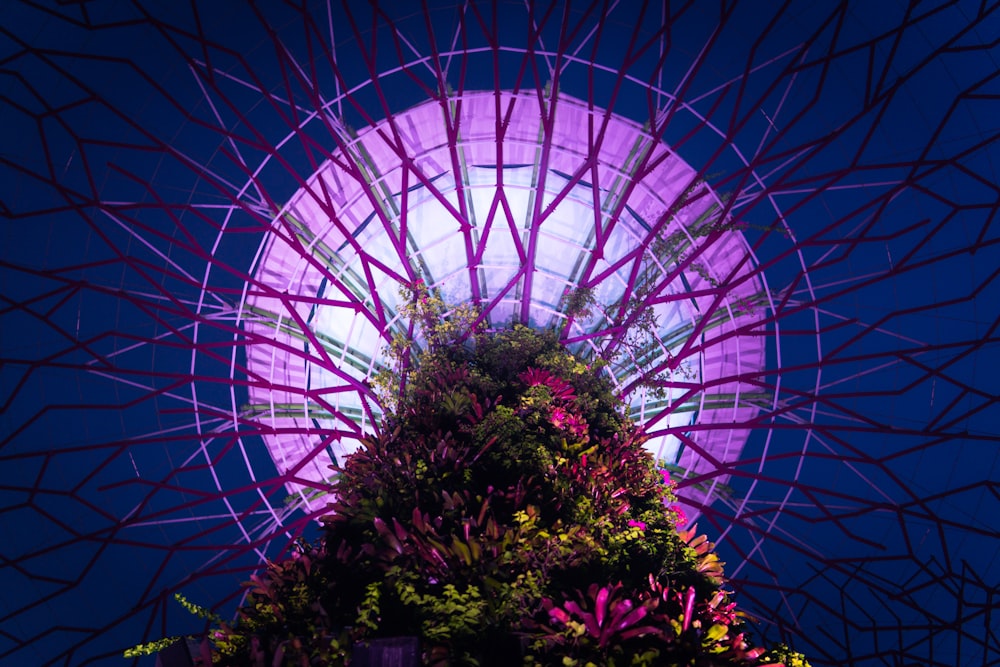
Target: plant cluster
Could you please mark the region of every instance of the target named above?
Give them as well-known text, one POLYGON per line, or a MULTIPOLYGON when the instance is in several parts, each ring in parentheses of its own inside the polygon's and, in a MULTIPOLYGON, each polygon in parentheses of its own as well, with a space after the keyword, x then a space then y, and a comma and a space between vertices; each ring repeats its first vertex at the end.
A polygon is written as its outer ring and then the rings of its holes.
POLYGON ((492 334, 444 344, 452 330, 431 336, 406 373, 406 388, 382 430, 340 467, 321 544, 300 544, 290 559, 269 565, 253 582, 236 624, 221 624, 209 634, 214 662, 221 665, 349 665, 353 643, 401 635, 419 636, 425 665, 758 665, 765 651, 751 646, 711 544, 693 528, 679 531, 669 473, 657 466, 643 446, 643 430, 627 419, 599 365, 591 367, 566 352, 554 334, 517 326, 492 334))
MULTIPOLYGON (((374 383, 381 395, 394 394, 380 432, 337 468, 323 540, 316 544, 298 543, 288 559, 268 564, 252 581, 235 623, 226 623, 184 600, 185 606, 216 624, 199 646, 201 665, 349 665, 355 644, 396 635, 419 637, 424 665, 691 665, 747 667, 788 662, 798 654, 770 653, 751 645, 711 543, 693 527, 684 531, 668 469, 657 465, 643 446, 643 430, 628 419, 599 360, 590 365, 565 351, 554 332, 538 332, 519 324, 489 335, 480 330, 477 311, 468 307, 448 311, 440 295, 419 281, 403 292, 403 315, 422 329, 419 347, 413 329, 394 337, 390 364, 374 383)), ((135 648, 136 655, 163 648, 157 642, 135 648)), ((572 305, 585 310, 591 301, 584 294, 572 305)))

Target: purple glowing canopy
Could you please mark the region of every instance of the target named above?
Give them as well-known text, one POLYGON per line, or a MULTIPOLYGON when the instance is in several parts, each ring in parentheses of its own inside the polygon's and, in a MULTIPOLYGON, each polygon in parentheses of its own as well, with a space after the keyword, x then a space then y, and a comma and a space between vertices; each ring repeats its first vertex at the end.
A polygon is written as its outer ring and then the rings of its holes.
POLYGON ((170 599, 175 591, 229 613, 252 569, 302 535, 315 536, 325 462, 343 455, 360 433, 378 427, 380 408, 366 382, 391 334, 409 326, 398 317, 398 286, 422 277, 454 304, 470 299, 494 328, 511 319, 560 328, 568 346, 586 356, 605 354, 632 411, 656 435, 650 446, 691 471, 678 491, 719 545, 734 585, 770 641, 789 640, 819 665, 993 665, 1000 661, 996 608, 998 584, 998 313, 996 10, 962 3, 639 3, 427 2, 415 9, 355 2, 162 4, 137 1, 60 4, 24 1, 0 8, 3 140, 0 154, 0 477, 0 663, 106 665, 128 644, 200 627, 170 599), (658 315, 655 340, 646 347, 622 344, 635 329, 635 297, 658 315), (569 313, 563 293, 591 288, 598 302, 589 316, 569 313), (661 400, 634 382, 651 369, 672 382, 661 400))
MULTIPOLYGON (((323 512, 331 465, 358 447, 358 439, 378 426, 380 411, 373 403, 369 382, 386 361, 387 333, 421 336, 400 313, 399 288, 423 280, 450 304, 477 303, 487 330, 522 320, 536 327, 558 327, 571 350, 585 358, 605 357, 634 418, 644 423, 651 438, 646 445, 658 459, 681 466, 691 478, 714 469, 713 461, 737 458, 748 431, 734 426, 754 418, 771 394, 739 379, 760 374, 764 365, 763 338, 754 334, 770 301, 747 244, 723 211, 723 204, 688 165, 639 126, 563 95, 540 104, 535 96, 470 92, 451 98, 452 118, 442 114, 440 105, 429 101, 352 136, 276 216, 275 231, 265 237, 242 309, 240 337, 248 337, 247 371, 266 381, 251 384, 245 413, 271 430, 263 436, 279 471, 298 481, 287 484, 310 512, 323 512), (642 315, 654 325, 633 345, 622 343, 624 322, 642 315), (597 303, 583 314, 567 307, 569 296, 583 287, 597 303), (694 440, 682 435, 694 418, 697 424, 726 423, 731 428, 707 430, 694 440), (588 143, 578 128, 601 126, 601 141, 588 143), (670 388, 656 395, 643 376, 653 376, 670 388)), ((711 485, 726 483, 728 475, 711 474, 711 485)))

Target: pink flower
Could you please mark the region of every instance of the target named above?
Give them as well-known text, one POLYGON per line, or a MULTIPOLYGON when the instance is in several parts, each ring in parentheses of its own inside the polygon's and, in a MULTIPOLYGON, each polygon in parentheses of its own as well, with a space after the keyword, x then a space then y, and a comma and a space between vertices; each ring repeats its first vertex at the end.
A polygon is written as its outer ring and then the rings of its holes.
POLYGON ((687 518, 685 513, 681 506, 675 504, 669 508, 677 515, 676 522, 676 526, 684 526, 687 522, 687 518))
POLYGON ((557 407, 552 407, 550 414, 550 420, 553 426, 557 428, 562 428, 566 422, 569 416, 564 409, 557 407))
POLYGON ((547 387, 554 398, 564 401, 569 401, 573 399, 574 395, 574 390, 572 386, 562 378, 546 370, 532 367, 522 372, 518 377, 521 381, 530 387, 542 385, 547 387))
POLYGON ((574 436, 582 438, 586 436, 588 431, 588 424, 581 418, 574 414, 569 414, 568 426, 570 431, 574 436))
POLYGON ((518 376, 520 380, 529 386, 547 385, 551 375, 547 370, 532 367, 524 371, 518 376))
POLYGON ((647 526, 644 522, 636 520, 628 520, 628 527, 636 527, 641 530, 645 530, 647 526))

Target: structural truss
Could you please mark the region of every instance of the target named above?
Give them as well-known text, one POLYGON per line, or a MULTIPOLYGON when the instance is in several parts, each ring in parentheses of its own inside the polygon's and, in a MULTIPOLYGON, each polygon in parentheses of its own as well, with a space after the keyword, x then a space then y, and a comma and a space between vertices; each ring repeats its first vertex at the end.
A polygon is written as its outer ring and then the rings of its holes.
POLYGON ((372 384, 394 335, 420 335, 401 307, 401 292, 421 280, 454 308, 471 304, 486 329, 518 322, 556 329, 574 353, 603 360, 634 418, 645 424, 654 456, 675 469, 688 516, 718 543, 734 587, 767 642, 789 642, 818 665, 1000 665, 1000 457, 998 147, 1000 13, 986 3, 740 2, 568 2, 280 3, 22 2, 0 9, 0 519, 0 663, 105 665, 134 643, 201 629, 172 595, 231 613, 251 572, 301 537, 316 537, 335 464, 378 428, 385 408, 372 384))

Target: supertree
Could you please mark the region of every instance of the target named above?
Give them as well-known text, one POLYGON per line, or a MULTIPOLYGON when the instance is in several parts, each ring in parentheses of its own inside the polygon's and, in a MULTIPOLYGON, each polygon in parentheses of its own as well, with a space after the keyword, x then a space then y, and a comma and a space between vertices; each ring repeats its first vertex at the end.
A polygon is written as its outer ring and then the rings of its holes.
POLYGON ((677 490, 689 516, 716 539, 737 592, 770 640, 791 642, 817 665, 994 665, 1000 663, 998 628, 998 346, 997 11, 986 3, 638 2, 251 3, 53 2, 25 0, 1 8, 0 323, 0 663, 106 665, 131 644, 193 627, 172 594, 232 610, 251 571, 317 529, 330 471, 379 425, 383 408, 371 385, 394 335, 414 333, 400 309, 400 290, 423 281, 452 305, 475 304, 486 328, 514 322, 555 329, 579 356, 606 359, 619 391, 653 437, 649 446, 683 478, 677 490))

